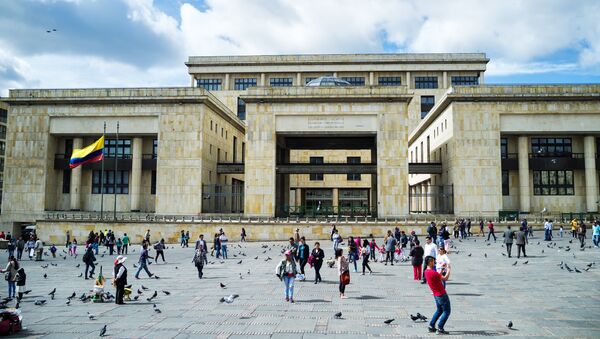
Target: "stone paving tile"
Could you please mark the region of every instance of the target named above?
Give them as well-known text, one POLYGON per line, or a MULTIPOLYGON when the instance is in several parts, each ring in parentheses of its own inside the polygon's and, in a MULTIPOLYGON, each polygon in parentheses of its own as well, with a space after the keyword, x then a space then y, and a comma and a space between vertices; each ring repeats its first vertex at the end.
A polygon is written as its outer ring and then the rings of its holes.
MULTIPOLYGON (((324 283, 313 285, 313 271, 307 267, 307 281, 297 281, 295 285, 295 304, 284 303, 282 283, 273 276, 281 244, 268 244, 274 249, 264 254, 260 243, 245 243, 242 247, 247 256, 223 260, 209 257, 210 264, 205 267, 205 279, 199 280, 190 261, 194 250, 170 246, 165 252, 169 264, 153 264, 148 268, 161 279, 149 279, 143 272, 139 281, 133 277, 137 253, 130 253, 127 263, 130 283, 134 284, 134 296, 142 285, 149 288, 140 297, 140 301, 125 305, 82 303, 74 298, 69 307, 65 305, 66 297, 75 291, 77 296, 91 289, 92 281, 77 277, 82 272, 81 257, 46 259, 45 264, 51 262, 57 265, 44 268, 38 263, 26 260, 22 263, 28 274, 27 288, 33 291, 20 303, 26 329, 16 337, 45 338, 97 338, 101 325, 108 324, 108 337, 117 338, 298 338, 371 338, 380 337, 413 338, 430 338, 435 336, 427 332, 427 323, 414 323, 407 316, 419 312, 430 317, 435 308, 430 289, 412 280, 412 267, 406 262, 392 267, 372 262, 373 275, 351 274, 352 283, 346 288, 349 299, 340 300, 337 291, 337 271, 326 267, 322 269, 324 283), (230 294, 240 294, 233 304, 220 303, 219 299, 230 294), (47 294, 53 287, 57 287, 56 300, 49 300, 47 294), (47 306, 34 306, 33 300, 48 299, 47 306), (150 303, 145 300, 155 289, 159 296, 150 303), (333 313, 343 311, 343 319, 333 319, 333 313), (98 320, 88 320, 86 311, 95 314, 98 320), (397 319, 390 325, 382 324, 388 317, 397 319), (162 312, 156 315, 152 307, 155 302, 162 312), (224 290, 218 286, 220 282, 228 285, 224 290), (275 260, 264 262, 267 255, 275 260), (168 297, 161 290, 171 291, 168 297)), ((596 318, 600 311, 600 297, 595 286, 600 277, 600 266, 593 266, 588 273, 569 273, 556 265, 562 260, 572 267, 585 268, 587 263, 595 261, 600 265, 600 252, 596 249, 561 251, 535 239, 528 248, 529 259, 505 258, 500 242, 487 246, 480 238, 475 240, 455 241, 459 254, 451 253, 453 276, 447 287, 452 304, 452 314, 446 327, 452 337, 485 338, 504 336, 514 338, 600 338, 600 326, 596 318), (509 319, 515 323, 515 330, 508 330, 505 326, 509 319)), ((113 258, 108 255, 98 258, 106 276, 110 276, 113 258)), ((231 243, 230 254, 239 254, 237 244, 231 243)), ((569 239, 557 239, 558 246, 566 246, 569 239)), ((326 258, 332 250, 326 245, 326 258)))

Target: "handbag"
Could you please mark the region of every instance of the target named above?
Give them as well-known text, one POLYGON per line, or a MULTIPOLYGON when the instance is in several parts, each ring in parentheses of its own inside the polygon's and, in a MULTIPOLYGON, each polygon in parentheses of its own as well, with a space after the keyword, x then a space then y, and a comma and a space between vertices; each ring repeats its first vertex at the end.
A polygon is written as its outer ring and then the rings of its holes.
POLYGON ((11 276, 10 272, 6 272, 4 277, 6 281, 10 281, 11 277, 11 276))
POLYGON ((344 271, 340 277, 342 285, 348 285, 350 282, 350 275, 349 271, 344 271))

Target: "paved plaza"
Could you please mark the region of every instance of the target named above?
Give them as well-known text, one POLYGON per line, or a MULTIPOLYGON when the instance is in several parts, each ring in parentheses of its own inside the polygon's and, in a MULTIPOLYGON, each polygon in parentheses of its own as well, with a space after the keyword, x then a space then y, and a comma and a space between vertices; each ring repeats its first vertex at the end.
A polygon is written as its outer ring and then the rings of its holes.
MULTIPOLYGON (((68 307, 66 298, 74 292, 79 296, 92 288, 93 282, 79 277, 84 267, 80 257, 48 259, 43 263, 23 260, 27 275, 27 287, 33 291, 20 303, 25 329, 18 337, 45 338, 97 338, 103 325, 107 325, 106 336, 114 338, 221 338, 418 337, 432 337, 425 323, 414 323, 408 315, 419 312, 430 318, 434 310, 434 300, 428 287, 412 280, 412 267, 407 263, 391 266, 373 262, 374 275, 352 274, 352 282, 347 288, 348 299, 339 300, 337 270, 323 266, 323 284, 313 285, 314 270, 308 269, 308 281, 296 281, 295 294, 296 304, 284 302, 283 285, 273 274, 284 243, 268 243, 269 249, 262 248, 266 243, 230 243, 228 260, 222 261, 209 257, 210 264, 204 268, 205 278, 200 281, 192 263, 193 249, 172 245, 165 251, 168 264, 153 264, 148 267, 161 279, 150 279, 143 272, 139 281, 133 277, 140 247, 134 244, 135 254, 130 250, 126 264, 135 295, 142 284, 148 288, 137 301, 121 306, 110 303, 83 303, 75 298, 68 307), (222 303, 218 300, 231 294, 239 294, 232 304, 222 303), (144 300, 156 290, 159 296, 151 303, 144 300), (34 300, 47 299, 47 305, 35 306, 34 300), (47 295, 55 286, 57 290, 54 301, 47 295), (97 320, 89 320, 87 311, 97 316, 97 320), (334 319, 335 312, 342 312, 342 319, 334 319), (383 323, 389 318, 396 319, 389 326, 383 323), (153 311, 154 302, 163 313, 153 311), (44 269, 41 264, 56 263, 44 269), (218 283, 226 284, 223 290, 218 283), (167 297, 163 290, 171 292, 167 297)), ((580 251, 575 241, 569 245, 570 237, 556 240, 556 247, 550 248, 538 237, 533 238, 527 249, 528 259, 504 258, 501 241, 488 245, 478 237, 455 242, 457 252, 451 253, 453 276, 447 287, 452 304, 452 313, 445 328, 452 337, 529 337, 600 338, 600 299, 598 282, 600 275, 600 250, 591 248, 580 251), (576 266, 582 273, 570 272, 557 266, 562 260, 573 270, 576 266), (598 263, 586 272, 586 263, 598 263), (512 330, 505 326, 510 320, 515 324, 512 330)), ((107 277, 111 273, 113 257, 97 257, 107 277)), ((322 241, 326 258, 332 256, 331 241, 322 241)))

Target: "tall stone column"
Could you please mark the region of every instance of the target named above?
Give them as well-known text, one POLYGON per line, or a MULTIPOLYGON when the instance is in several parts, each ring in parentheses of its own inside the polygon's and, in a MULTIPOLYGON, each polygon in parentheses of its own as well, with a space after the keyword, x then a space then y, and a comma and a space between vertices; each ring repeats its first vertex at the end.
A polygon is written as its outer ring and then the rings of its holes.
POLYGON ((421 211, 426 212, 428 211, 428 195, 427 197, 428 189, 428 184, 426 183, 422 183, 421 186, 421 211))
MULTIPOLYGON (((70 195, 70 210, 77 211, 81 210, 81 188, 82 166, 79 166, 71 170, 70 195)), ((83 138, 73 138, 73 149, 81 149, 83 146, 83 138)))
POLYGON ((448 88, 448 73, 449 72, 445 71, 443 73, 443 89, 448 88))
POLYGON ((519 172, 519 176, 520 212, 525 213, 530 212, 531 205, 529 174, 529 144, 527 136, 518 136, 518 152, 519 172))
POLYGON ((266 86, 266 75, 265 73, 261 73, 260 76, 260 81, 259 86, 266 86))
POLYGON ((303 84, 302 83, 302 77, 300 72, 297 72, 296 77, 296 84, 297 88, 299 86, 301 87, 305 85, 303 84))
POLYGON ((586 212, 598 212, 598 188, 596 162, 595 156, 597 151, 596 148, 596 141, 594 136, 584 136, 584 150, 585 172, 586 201, 586 212))
POLYGON ((339 189, 337 188, 333 188, 332 191, 332 206, 334 206, 338 212, 339 214, 339 189))
POLYGON ((374 76, 374 72, 369 72, 369 84, 370 86, 374 86, 375 84, 374 76))
POLYGON ((129 191, 130 197, 130 208, 132 212, 140 212, 141 181, 142 173, 142 156, 143 140, 140 136, 133 139, 132 152, 132 164, 131 179, 130 184, 131 186, 129 191))
POLYGON ((407 71, 406 74, 406 85, 408 89, 412 88, 411 83, 411 72, 407 71))

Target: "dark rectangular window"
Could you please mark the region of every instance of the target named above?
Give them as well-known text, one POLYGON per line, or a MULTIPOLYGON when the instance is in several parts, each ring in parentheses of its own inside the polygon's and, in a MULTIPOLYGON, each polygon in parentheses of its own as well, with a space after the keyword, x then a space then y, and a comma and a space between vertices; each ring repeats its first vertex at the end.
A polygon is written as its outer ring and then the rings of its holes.
POLYGON ((435 97, 433 96, 421 96, 421 118, 423 119, 429 112, 433 107, 435 103, 435 97))
POLYGON ((233 139, 233 144, 232 157, 232 162, 235 163, 237 159, 237 137, 234 136, 233 139))
POLYGON ((0 108, 0 122, 7 123, 7 110, 5 109, 0 108))
POLYGON ((574 184, 573 171, 567 170, 561 170, 557 171, 533 171, 533 181, 534 195, 574 195, 574 184))
POLYGON ((453 86, 466 85, 478 85, 478 76, 452 76, 451 78, 451 82, 453 86))
POLYGON ((501 138, 501 144, 500 142, 501 150, 501 158, 504 159, 508 158, 508 142, 507 138, 501 138))
POLYGON ((151 178, 151 194, 154 195, 156 194, 156 171, 152 171, 151 178))
POLYGON ((0 125, 0 139, 6 139, 6 130, 7 132, 6 126, 2 125, 0 125))
POLYGON ((365 84, 365 78, 363 77, 342 77, 342 80, 349 82, 352 86, 364 86, 365 84))
POLYGON ((416 78, 415 76, 415 88, 418 89, 434 89, 438 88, 438 78, 434 76, 429 76, 421 77, 417 76, 416 78))
POLYGON ((70 186, 71 174, 71 170, 63 170, 63 174, 62 191, 63 194, 67 194, 70 193, 70 186))
POLYGON ((551 137, 549 138, 543 137, 545 138, 531 138, 531 148, 532 156, 537 157, 570 157, 572 153, 572 142, 571 138, 561 138, 557 137, 555 138, 551 137))
POLYGON ((378 84, 381 86, 400 86, 401 84, 401 77, 379 77, 378 80, 378 84))
POLYGON ((105 139, 104 154, 106 158, 115 158, 115 154, 118 154, 120 159, 131 159, 131 139, 119 139, 117 144, 117 139, 105 139))
MULTIPOLYGON (((361 179, 361 174, 359 173, 351 173, 347 174, 347 180, 350 181, 360 181, 361 179)), ((350 164, 360 164, 361 162, 361 158, 359 157, 347 157, 347 163, 350 164)))
POLYGON ((0 141, 0 155, 4 155, 5 154, 6 146, 5 142, 4 141, 0 141))
POLYGON ((257 79, 255 78, 236 78, 234 81, 234 90, 245 90, 249 87, 255 87, 257 84, 257 79))
POLYGON ((238 98, 237 101, 237 115, 240 120, 245 120, 246 118, 246 105, 244 101, 240 98, 238 98))
POLYGON ((293 79, 291 78, 270 78, 270 86, 273 87, 289 87, 293 86, 293 79))
POLYGON ((502 171, 502 195, 504 196, 508 196, 509 194, 509 171, 502 171))
POLYGON ((153 159, 157 159, 158 149, 158 141, 157 139, 153 139, 153 143, 152 156, 153 159))
POLYGON ((115 181, 116 183, 116 194, 128 194, 129 190, 129 171, 123 171, 105 170, 103 176, 101 171, 94 170, 92 178, 92 194, 101 194, 101 181, 103 193, 108 194, 115 194, 115 181))
POLYGON ((217 91, 222 89, 222 80, 220 79, 197 79, 197 87, 201 87, 207 90, 212 91, 217 91))
POLYGON ((305 80, 305 84, 307 84, 311 81, 317 78, 315 77, 306 77, 305 80))
POLYGON ((243 164, 245 161, 245 144, 246 143, 242 142, 241 155, 241 160, 243 164))
MULTIPOLYGON (((322 181, 324 177, 325 176, 321 173, 311 173, 310 176, 310 180, 313 181, 322 181)), ((323 164, 324 162, 324 158, 322 157, 310 157, 310 164, 323 164)))

